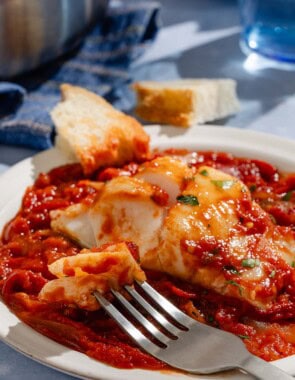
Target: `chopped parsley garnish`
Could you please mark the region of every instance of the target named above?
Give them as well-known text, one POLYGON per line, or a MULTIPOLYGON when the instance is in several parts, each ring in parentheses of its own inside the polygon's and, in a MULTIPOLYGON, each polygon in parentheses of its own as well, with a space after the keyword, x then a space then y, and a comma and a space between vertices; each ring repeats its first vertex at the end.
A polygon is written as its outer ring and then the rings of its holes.
POLYGON ((192 195, 181 195, 176 198, 178 202, 188 205, 194 206, 198 206, 199 204, 198 198, 196 196, 192 195))
POLYGON ((234 185, 235 181, 233 180, 211 180, 212 183, 217 187, 224 190, 228 190, 229 189, 234 185))
POLYGON ((200 174, 207 177, 209 174, 207 170, 206 169, 202 169, 204 170, 200 171, 200 174))
POLYGON ((242 264, 243 267, 253 268, 260 265, 260 261, 259 259, 251 258, 246 258, 248 259, 243 259, 241 264, 242 264))
POLYGON ((293 268, 295 268, 295 261, 292 261, 291 266, 293 268))
POLYGON ((210 314, 207 318, 207 320, 209 323, 213 323, 215 320, 213 316, 211 315, 210 314))
POLYGON ((242 339, 250 339, 250 337, 246 335, 243 335, 239 334, 238 336, 242 339))
POLYGON ((232 280, 228 280, 227 282, 226 280, 226 284, 232 285, 237 287, 239 291, 239 294, 242 295, 242 288, 236 281, 232 280))
POLYGON ((254 192, 257 188, 257 185, 254 184, 249 187, 250 192, 254 192))
POLYGON ((290 201, 290 200, 292 196, 293 191, 288 191, 281 199, 284 201, 290 201))
POLYGON ((276 273, 276 271, 275 270, 271 270, 273 271, 269 274, 269 278, 274 278, 276 273))

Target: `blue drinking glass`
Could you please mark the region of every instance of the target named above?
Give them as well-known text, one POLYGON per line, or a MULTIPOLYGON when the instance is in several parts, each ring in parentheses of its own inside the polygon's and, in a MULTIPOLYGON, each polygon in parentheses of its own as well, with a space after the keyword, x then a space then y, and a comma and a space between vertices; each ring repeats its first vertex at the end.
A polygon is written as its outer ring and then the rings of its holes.
POLYGON ((241 45, 243 50, 247 53, 253 52, 269 58, 287 62, 295 62, 295 0, 239 0, 242 28, 241 45))

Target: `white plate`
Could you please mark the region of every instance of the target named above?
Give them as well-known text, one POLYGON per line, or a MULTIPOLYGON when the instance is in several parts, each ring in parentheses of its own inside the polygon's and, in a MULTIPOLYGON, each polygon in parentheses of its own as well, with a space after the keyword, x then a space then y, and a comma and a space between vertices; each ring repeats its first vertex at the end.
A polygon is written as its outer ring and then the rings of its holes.
MULTIPOLYGON (((81 378, 87 378, 105 380, 167 380, 175 379, 180 380, 196 379, 200 377, 170 372, 160 372, 140 370, 122 370, 107 366, 84 355, 58 344, 36 332, 21 322, 4 304, 0 301, 0 338, 19 351, 42 363, 81 378)), ((209 126, 192 128, 186 130, 170 127, 149 126, 145 128, 151 136, 153 146, 162 149, 170 147, 203 150, 213 150, 230 152, 236 155, 252 158, 262 159, 274 164, 282 170, 295 172, 295 142, 260 133, 230 128, 209 126)), ((40 171, 46 171, 55 166, 60 165, 68 161, 66 157, 56 149, 52 149, 25 160, 12 167, 0 177, 0 232, 8 220, 12 218, 17 211, 25 188, 32 183, 40 171)), ((295 355, 273 363, 291 374, 295 374, 295 355)), ((250 378, 242 374, 233 371, 225 374, 210 376, 202 376, 201 379, 243 379, 250 378)))

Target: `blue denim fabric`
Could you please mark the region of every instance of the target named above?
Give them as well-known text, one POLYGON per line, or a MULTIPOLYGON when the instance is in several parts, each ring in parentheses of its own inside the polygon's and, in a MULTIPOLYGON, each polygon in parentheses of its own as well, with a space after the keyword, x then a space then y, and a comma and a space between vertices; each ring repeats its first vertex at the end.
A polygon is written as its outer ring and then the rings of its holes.
POLYGON ((129 65, 145 51, 152 42, 159 28, 159 4, 153 1, 131 2, 124 0, 120 6, 110 6, 108 13, 102 22, 95 26, 82 42, 80 46, 66 56, 56 60, 29 74, 14 78, 13 83, 0 82, 0 143, 4 144, 19 145, 42 150, 52 146, 54 138, 54 128, 49 113, 60 98, 59 85, 65 82, 81 86, 101 95, 114 104, 120 95, 120 88, 132 80, 132 75, 129 71, 129 65))

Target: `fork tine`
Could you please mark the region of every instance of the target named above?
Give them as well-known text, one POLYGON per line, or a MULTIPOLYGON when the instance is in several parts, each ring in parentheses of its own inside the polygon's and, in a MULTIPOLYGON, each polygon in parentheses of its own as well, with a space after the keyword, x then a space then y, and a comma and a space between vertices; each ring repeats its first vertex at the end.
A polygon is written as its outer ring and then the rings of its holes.
POLYGON ((159 293, 152 287, 146 282, 142 282, 136 281, 136 282, 140 288, 144 290, 146 294, 148 294, 153 301, 162 309, 168 313, 174 320, 182 325, 187 328, 190 328, 195 321, 180 310, 177 308, 169 301, 159 293))
POLYGON ((152 355, 156 355, 160 348, 143 335, 127 318, 125 318, 123 314, 112 304, 104 297, 97 291, 94 291, 93 294, 96 299, 99 303, 104 309, 118 324, 137 344, 143 348, 152 355))
POLYGON ((159 352, 157 357, 163 361, 177 368, 190 372, 203 374, 214 373, 234 368, 246 370, 249 374, 253 374, 258 379, 264 380, 277 379, 291 379, 291 377, 275 367, 271 368, 268 363, 251 355, 239 339, 234 335, 202 324, 189 317, 178 309, 146 282, 140 282, 136 281, 140 288, 144 290, 151 298, 158 305, 176 320, 187 327, 190 332, 189 334, 183 333, 179 339, 170 343, 166 349, 159 352), (215 348, 219 354, 219 359, 222 355, 222 360, 217 363, 215 358, 205 352, 211 352, 215 348), (220 348, 226 347, 227 343, 234 351, 224 350, 223 354, 220 353, 220 348), (189 356, 187 352, 194 352, 198 355, 189 356), (259 363, 261 367, 261 374, 256 367, 259 363), (256 365, 251 363, 256 360, 256 365), (246 355, 247 359, 242 360, 246 355), (203 347, 206 351, 201 351, 203 347))
POLYGON ((148 320, 139 312, 134 307, 121 293, 112 289, 112 293, 119 302, 127 309, 129 313, 133 315, 140 324, 145 327, 148 332, 158 340, 162 343, 166 345, 170 340, 170 338, 169 338, 160 331, 148 320))
MULTIPOLYGON (((146 351, 157 358, 176 368, 184 370, 188 372, 200 374, 210 374, 235 368, 244 370, 258 379, 265 380, 275 379, 288 380, 293 378, 290 375, 254 356, 249 353, 241 341, 234 335, 202 324, 188 317, 191 327, 181 333, 178 339, 169 341, 165 348, 156 345, 146 337, 111 303, 98 292, 94 290, 93 294, 99 303, 106 311, 131 338, 141 347, 146 351), (211 352, 216 348, 216 355, 211 355, 211 352), (231 350, 225 349, 230 346, 231 350), (186 334, 189 329, 190 333, 186 334)), ((183 314, 168 301, 145 282, 144 282, 139 284, 152 298, 156 302, 163 308, 167 308, 177 316, 177 322, 183 314), (180 312, 176 314, 174 309, 180 312)), ((130 307, 129 302, 122 296, 117 292, 112 290, 113 294, 119 301, 125 299, 122 303, 129 311, 130 307)), ((131 291, 131 286, 125 286, 125 288, 131 291)), ((138 292, 132 291, 133 294, 139 294, 138 292)), ((186 319, 181 318, 182 321, 186 319)))
POLYGON ((180 329, 172 324, 140 295, 136 290, 136 289, 128 285, 124 286, 124 287, 131 296, 148 312, 150 316, 151 316, 164 328, 173 335, 173 336, 178 337, 179 333, 183 332, 184 331, 180 329))

